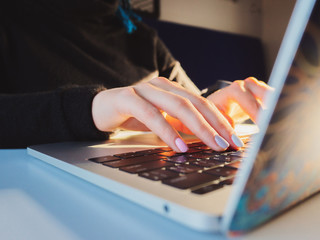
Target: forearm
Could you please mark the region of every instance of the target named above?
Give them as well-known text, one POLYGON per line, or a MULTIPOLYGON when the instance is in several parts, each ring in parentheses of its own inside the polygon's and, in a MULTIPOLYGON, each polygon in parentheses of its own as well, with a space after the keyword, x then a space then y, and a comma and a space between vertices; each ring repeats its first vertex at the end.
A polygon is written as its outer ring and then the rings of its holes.
POLYGON ((16 148, 25 147, 29 145, 35 144, 64 141, 83 140, 101 140, 106 138, 106 134, 97 130, 92 120, 91 107, 93 97, 104 88, 97 86, 88 86, 82 87, 75 86, 48 92, 13 95, 10 94, 0 95, 0 148, 16 148))

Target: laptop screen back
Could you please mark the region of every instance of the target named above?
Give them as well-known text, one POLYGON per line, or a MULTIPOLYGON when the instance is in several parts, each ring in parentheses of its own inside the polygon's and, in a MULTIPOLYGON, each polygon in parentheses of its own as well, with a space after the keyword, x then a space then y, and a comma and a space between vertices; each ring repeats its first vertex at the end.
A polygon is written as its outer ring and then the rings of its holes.
MULTIPOLYGON (((305 30, 297 29, 295 31, 302 31, 303 35, 293 61, 288 74, 284 76, 285 82, 262 142, 247 182, 234 212, 230 227, 230 231, 245 231, 255 227, 320 190, 320 118, 320 4, 317 0, 305 30)), ((309 2, 304 0, 300 6, 309 2)), ((273 81, 284 81, 281 79, 273 79, 273 81)))

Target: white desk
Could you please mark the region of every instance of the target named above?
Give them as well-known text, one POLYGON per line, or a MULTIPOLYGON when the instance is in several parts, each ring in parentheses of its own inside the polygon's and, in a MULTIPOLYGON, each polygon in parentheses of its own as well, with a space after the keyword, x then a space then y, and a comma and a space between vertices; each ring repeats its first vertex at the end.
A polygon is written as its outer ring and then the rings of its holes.
MULTIPOLYGON (((61 240, 88 239, 92 240, 103 239, 185 239, 195 239, 199 240, 206 239, 224 239, 223 236, 196 232, 179 225, 112 194, 27 155, 26 150, 0 150, 0 239, 4 240, 29 239, 35 240, 40 239, 57 239, 61 240)), ((320 239, 320 195, 318 194, 295 208, 243 237, 245 239, 320 239)))

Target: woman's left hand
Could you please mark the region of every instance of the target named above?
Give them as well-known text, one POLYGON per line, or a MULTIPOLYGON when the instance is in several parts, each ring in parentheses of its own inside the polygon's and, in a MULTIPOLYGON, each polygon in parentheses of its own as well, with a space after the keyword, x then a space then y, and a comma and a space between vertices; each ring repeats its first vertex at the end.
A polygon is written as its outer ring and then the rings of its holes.
POLYGON ((264 98, 267 93, 275 91, 274 89, 262 81, 258 81, 255 77, 250 77, 243 80, 237 80, 233 82, 228 86, 213 93, 206 98, 211 101, 229 121, 233 125, 238 122, 240 122, 244 119, 249 118, 255 122, 257 121, 258 116, 260 109, 265 108, 264 98))
MULTIPOLYGON (((213 93, 206 98, 224 115, 224 116, 229 122, 233 127, 235 123, 238 123, 249 118, 255 122, 257 121, 259 110, 265 108, 264 99, 265 95, 270 92, 275 90, 262 81, 258 81, 255 77, 250 77, 243 80, 237 80, 233 82, 228 86, 213 93)), ((179 131, 189 134, 194 134, 178 120, 165 113, 163 113, 166 119, 173 127, 179 131)))

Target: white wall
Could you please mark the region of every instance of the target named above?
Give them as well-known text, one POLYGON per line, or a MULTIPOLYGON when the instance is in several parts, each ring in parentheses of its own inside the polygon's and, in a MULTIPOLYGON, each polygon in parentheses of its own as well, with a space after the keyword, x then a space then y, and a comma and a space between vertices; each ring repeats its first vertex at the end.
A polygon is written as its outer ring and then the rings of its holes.
POLYGON ((160 0, 160 19, 173 22, 185 24, 193 26, 198 26, 210 29, 219 30, 228 32, 239 33, 251 36, 260 37, 261 33, 261 0, 160 0))
POLYGON ((160 0, 160 19, 168 21, 222 31, 242 34, 261 38, 264 46, 266 61, 266 67, 268 72, 270 72, 277 54, 281 41, 295 2, 295 0, 160 0))
POLYGON ((265 54, 267 67, 268 72, 270 72, 275 60, 284 34, 296 1, 294 0, 262 0, 262 10, 263 8, 262 17, 262 33, 261 37, 264 47, 265 54))

